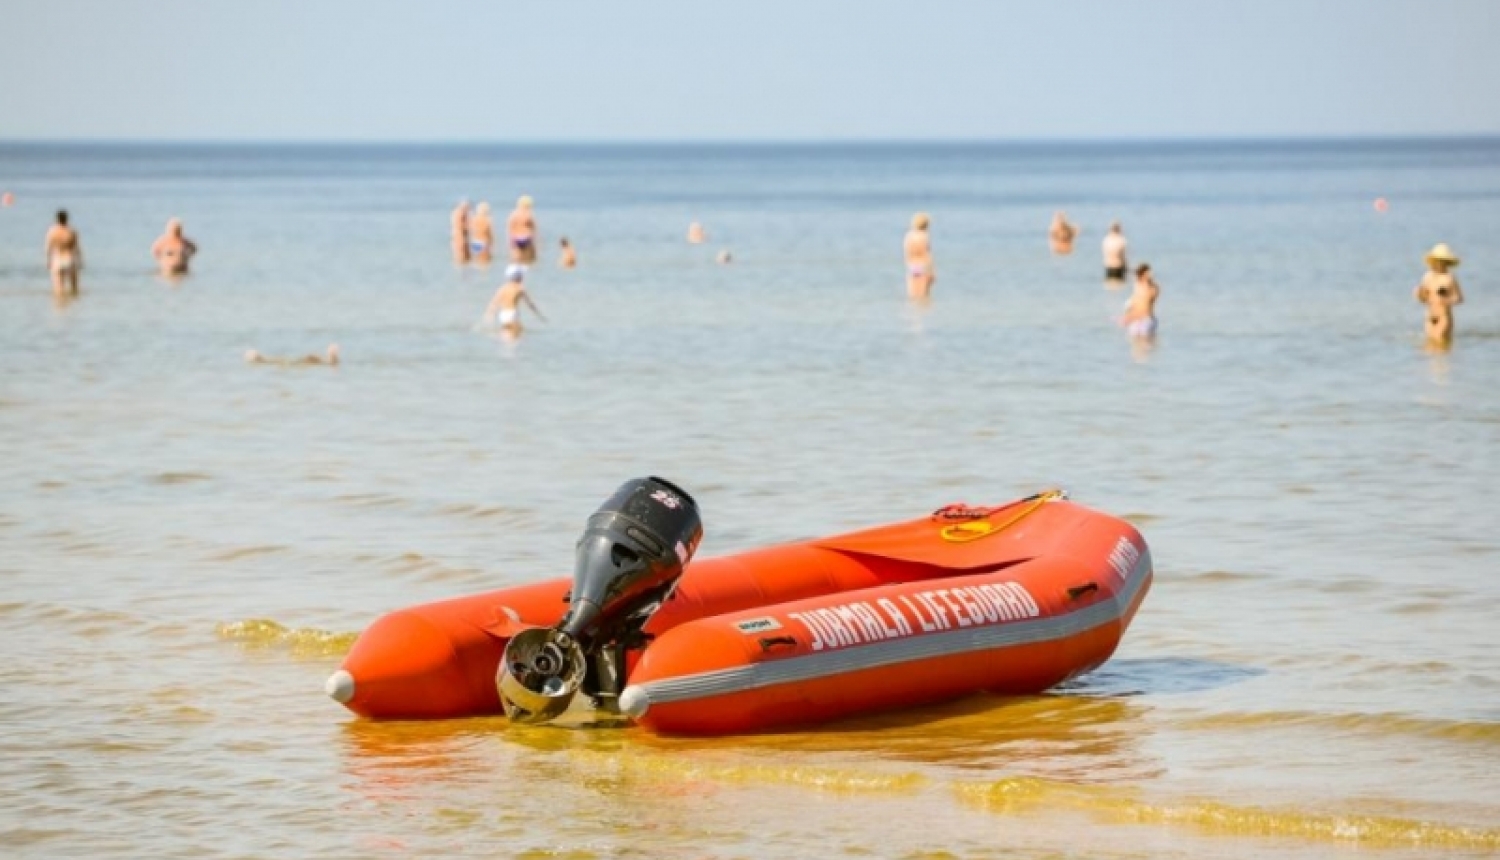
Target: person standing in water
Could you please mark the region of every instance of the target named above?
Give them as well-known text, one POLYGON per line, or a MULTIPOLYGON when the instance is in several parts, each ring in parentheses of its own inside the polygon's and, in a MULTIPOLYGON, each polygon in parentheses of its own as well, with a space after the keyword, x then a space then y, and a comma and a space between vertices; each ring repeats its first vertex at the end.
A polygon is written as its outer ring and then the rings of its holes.
POLYGON ((1102 249, 1105 272, 1105 287, 1111 289, 1117 289, 1122 286, 1128 270, 1127 245, 1120 222, 1116 221, 1111 224, 1102 244, 1102 249))
POLYGON ((469 224, 468 239, 471 259, 478 264, 487 265, 493 260, 493 227, 490 207, 487 202, 480 202, 475 209, 473 217, 469 224))
POLYGON ((558 263, 561 268, 568 269, 572 269, 576 267, 577 263, 576 252, 570 241, 567 237, 561 237, 559 244, 561 249, 558 263))
POLYGON ((533 211, 533 200, 529 195, 523 195, 518 200, 515 208, 507 219, 507 232, 510 249, 510 260, 512 264, 530 265, 536 261, 538 236, 533 211))
POLYGON ((79 277, 83 264, 83 254, 77 232, 68 224, 69 218, 67 210, 59 210, 56 214, 56 223, 49 229, 45 239, 45 252, 48 269, 50 273, 54 295, 58 297, 65 295, 77 296, 79 292, 79 277))
POLYGON ((455 263, 462 265, 467 263, 470 257, 469 238, 469 225, 470 209, 468 200, 461 200, 450 215, 451 247, 455 263))
POLYGON ((510 264, 506 270, 506 280, 494 296, 484 312, 484 319, 494 319, 495 325, 504 333, 517 336, 522 330, 519 305, 524 302, 537 316, 545 321, 545 317, 531 299, 523 284, 526 268, 518 264, 510 264))
POLYGON ((935 272, 931 253, 929 233, 930 219, 926 213, 918 213, 913 216, 910 229, 905 236, 903 247, 906 266, 908 296, 912 298, 925 298, 929 296, 932 285, 935 280, 935 272))
POLYGON ((1452 307, 1463 302, 1463 294, 1457 278, 1450 270, 1458 266, 1461 261, 1445 243, 1439 243, 1428 252, 1425 259, 1429 269, 1414 291, 1414 298, 1426 306, 1425 329, 1427 343, 1429 347, 1446 348, 1451 345, 1454 324, 1452 307))
POLYGON ((1147 341, 1154 340, 1159 325, 1154 311, 1160 290, 1152 275, 1151 269, 1148 264, 1143 263, 1137 267, 1134 288, 1127 302, 1121 322, 1132 339, 1147 341))
POLYGON ((188 274, 190 261, 197 251, 197 246, 183 234, 183 223, 177 218, 170 218, 166 225, 165 232, 153 244, 151 252, 159 267, 160 273, 167 278, 177 278, 188 274))
POLYGON ((1066 219, 1065 212, 1057 211, 1054 215, 1049 231, 1049 240, 1052 252, 1057 255, 1066 255, 1071 254, 1077 233, 1077 227, 1066 219))
POLYGON ((702 244, 705 240, 706 236, 703 226, 698 222, 694 221, 689 226, 687 233, 687 242, 690 244, 702 244))

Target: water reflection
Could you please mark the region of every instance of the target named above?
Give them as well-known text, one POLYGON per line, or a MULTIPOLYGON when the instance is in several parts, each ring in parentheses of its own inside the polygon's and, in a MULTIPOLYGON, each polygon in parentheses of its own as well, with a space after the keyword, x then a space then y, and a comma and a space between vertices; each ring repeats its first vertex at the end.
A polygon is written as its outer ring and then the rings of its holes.
POLYGON ((1150 709, 1128 700, 1090 696, 1046 695, 1017 698, 977 696, 943 705, 846 720, 808 731, 709 739, 663 737, 640 733, 631 737, 632 746, 677 755, 709 751, 730 752, 760 760, 769 752, 803 764, 858 762, 863 767, 888 769, 893 763, 919 765, 918 774, 937 776, 959 771, 995 769, 1085 781, 1141 778, 1158 772, 1159 764, 1141 749, 1140 740, 1149 731, 1143 719, 1150 709))
POLYGON ((1451 381, 1451 360, 1449 346, 1435 347, 1429 344, 1425 351, 1428 355, 1428 364, 1429 378, 1433 384, 1444 387, 1448 386, 1451 381))
POLYGON ((1267 671, 1262 668, 1194 658, 1165 657, 1149 659, 1114 658, 1094 671, 1060 685, 1057 691, 1093 695, 1130 696, 1181 694, 1209 691, 1236 684, 1264 675, 1267 671))

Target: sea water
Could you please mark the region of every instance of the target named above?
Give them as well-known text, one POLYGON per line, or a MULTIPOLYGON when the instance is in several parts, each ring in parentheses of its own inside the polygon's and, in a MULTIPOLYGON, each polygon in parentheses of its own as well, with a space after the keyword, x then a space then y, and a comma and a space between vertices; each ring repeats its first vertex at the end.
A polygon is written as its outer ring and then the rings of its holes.
POLYGON ((1500 853, 1500 498, 1500 141, 1467 140, 1242 144, 497 147, 3 145, 0 152, 0 296, 0 842, 9 857, 1154 857, 1484 856, 1500 853), (789 733, 708 740, 662 739, 613 722, 519 728, 499 718, 387 724, 358 721, 322 694, 322 683, 365 624, 395 607, 566 574, 584 518, 627 477, 666 475, 700 500, 707 556, 919 516, 952 501, 990 505, 1052 486, 1138 525, 1153 550, 1157 581, 1115 657, 1098 671, 1040 697, 971 700, 789 733), (534 196, 543 256, 527 283, 543 313, 515 340, 475 327, 501 272, 452 264, 447 215, 460 198, 492 203, 499 227, 518 194, 534 196), (1125 293, 1103 289, 1099 241, 1115 218, 1161 285, 1158 342, 1133 346, 1116 324, 1125 293), (1454 349, 1426 352, 1413 289, 1437 240, 1464 257, 1454 349), (80 299, 51 301, 41 241, 56 208, 69 208, 86 254, 80 299), (900 240, 913 212, 929 211, 938 277, 930 304, 906 300, 900 240), (155 277, 148 248, 173 215, 201 247, 190 278, 173 285, 155 277), (248 365, 245 350, 295 358, 339 343, 339 368, 248 365), (1044 234, 1057 208, 1083 228, 1073 255, 1052 256, 1044 234), (554 266, 561 235, 579 248, 576 271, 554 266), (689 222, 705 225, 705 244, 685 243, 689 222))

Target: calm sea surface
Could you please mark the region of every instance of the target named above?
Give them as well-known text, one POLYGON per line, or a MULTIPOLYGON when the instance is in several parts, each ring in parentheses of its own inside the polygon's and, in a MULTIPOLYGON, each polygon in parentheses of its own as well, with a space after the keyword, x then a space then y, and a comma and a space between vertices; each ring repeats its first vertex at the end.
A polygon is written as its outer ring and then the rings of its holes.
POLYGON ((0 220, 0 841, 5 857, 1049 858, 1494 857, 1500 843, 1500 141, 1406 143, 1082 146, 466 148, 0 146, 0 188, 16 195, 0 220), (948 502, 995 503, 1051 485, 1140 526, 1157 559, 1157 582, 1114 660, 1063 690, 1023 701, 986 698, 791 734, 709 740, 660 739, 631 728, 511 727, 502 719, 380 724, 355 721, 320 686, 364 625, 395 607, 567 573, 582 520, 626 477, 670 475, 702 502, 709 555, 918 516, 948 502), (450 263, 446 215, 460 197, 491 200, 501 219, 518 193, 535 196, 546 256, 529 283, 548 320, 509 343, 473 328, 500 275, 450 263), (1160 342, 1134 351, 1114 322, 1124 294, 1102 290, 1098 242, 1114 217, 1162 284, 1160 342), (1466 292, 1451 353, 1425 353, 1412 288, 1435 241, 1455 247, 1466 292), (57 206, 71 210, 88 259, 80 301, 54 306, 42 263, 42 236, 57 206), (930 306, 905 300, 899 240, 914 210, 930 211, 939 278, 930 306), (194 275, 176 287, 155 278, 147 249, 170 215, 201 245, 194 275), (339 369, 248 366, 244 350, 300 356, 333 342, 344 351, 339 369), (1059 207, 1084 227, 1075 255, 1051 257, 1044 232, 1059 207), (579 247, 577 271, 552 266, 560 234, 579 247), (690 220, 706 225, 708 244, 682 241, 690 220))

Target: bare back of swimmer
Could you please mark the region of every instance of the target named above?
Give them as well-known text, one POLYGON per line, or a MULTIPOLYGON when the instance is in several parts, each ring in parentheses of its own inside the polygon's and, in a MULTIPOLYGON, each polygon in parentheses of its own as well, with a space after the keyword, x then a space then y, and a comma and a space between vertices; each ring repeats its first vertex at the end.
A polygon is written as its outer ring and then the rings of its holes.
POLYGON ((507 266, 505 283, 499 288, 484 312, 484 319, 493 318, 497 327, 503 332, 510 334, 519 334, 523 328, 520 317, 520 305, 523 303, 543 321, 545 317, 530 297, 523 284, 526 268, 518 263, 507 266))
POLYGON ((1077 226, 1068 221, 1064 212, 1058 210, 1055 214, 1049 229, 1049 242, 1053 253, 1059 255, 1071 254, 1077 233, 1077 226))
POLYGON ((83 254, 77 232, 68 225, 68 212, 60 209, 56 214, 56 221, 46 234, 44 248, 54 296, 68 295, 75 296, 79 295, 79 275, 83 265, 83 254))

